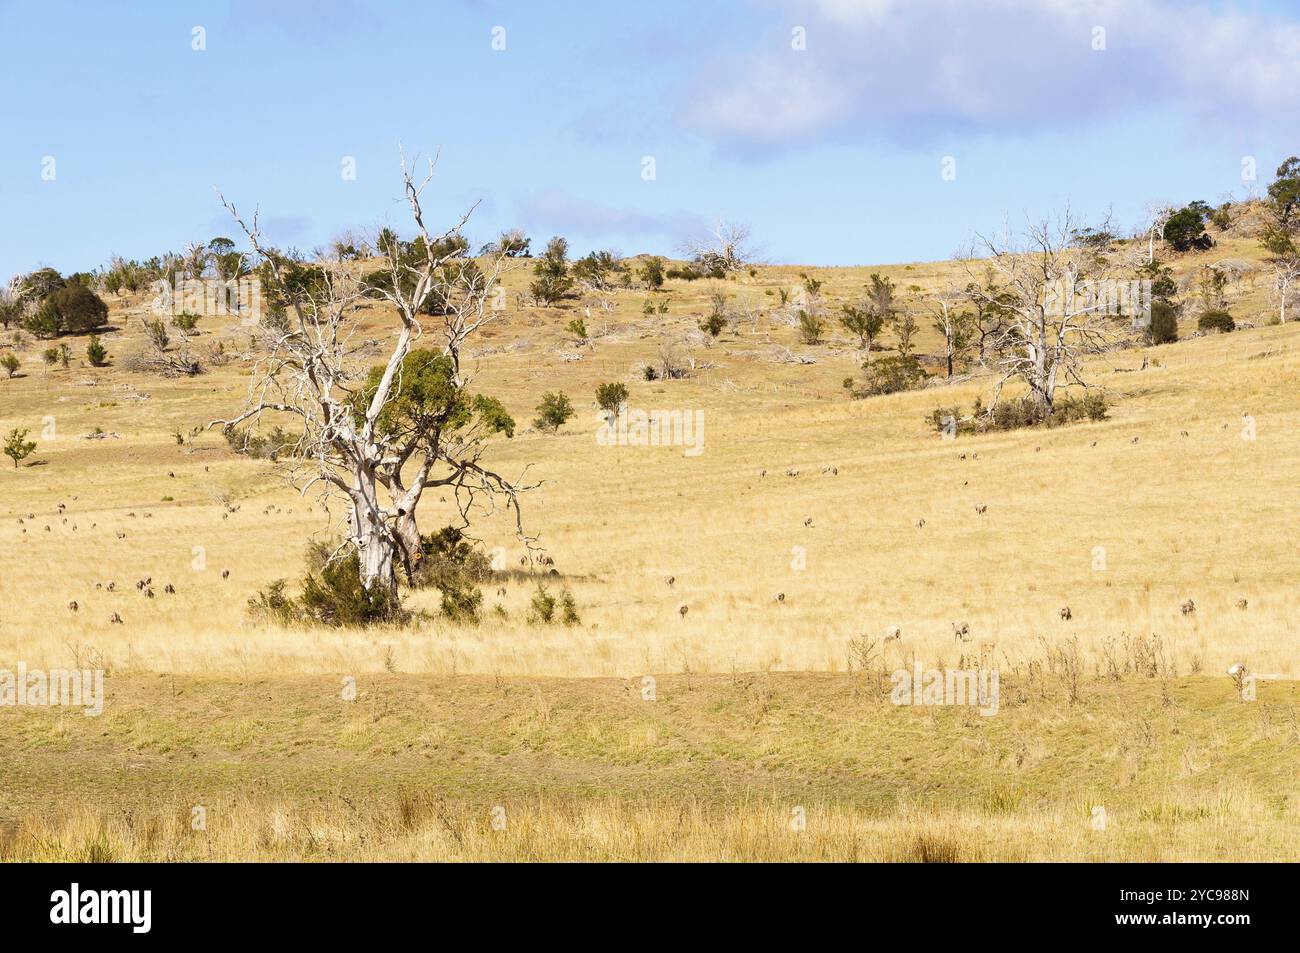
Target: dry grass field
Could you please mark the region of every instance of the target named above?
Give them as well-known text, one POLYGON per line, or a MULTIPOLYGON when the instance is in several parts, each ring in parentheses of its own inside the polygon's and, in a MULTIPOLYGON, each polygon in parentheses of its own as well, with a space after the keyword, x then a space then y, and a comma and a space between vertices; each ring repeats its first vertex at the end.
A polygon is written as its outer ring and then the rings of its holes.
MULTIPOLYGON (((337 533, 341 516, 295 494, 275 464, 236 455, 215 432, 181 444, 174 435, 236 410, 250 381, 240 360, 183 380, 131 372, 126 359, 142 347, 143 298, 113 300, 109 368, 42 369, 36 341, 19 348, 21 376, 0 381, 0 431, 29 426, 39 447, 21 468, 0 467, 0 666, 105 668, 108 699, 99 719, 56 709, 0 708, 0 857, 11 859, 1300 859, 1300 726, 1296 473, 1300 473, 1300 329, 1270 325, 1265 280, 1230 287, 1231 310, 1256 327, 1167 345, 1115 351, 1088 364, 1088 377, 1114 400, 1107 421, 943 440, 926 420, 933 408, 987 399, 993 378, 978 375, 904 394, 850 401, 841 386, 862 358, 838 328, 825 345, 806 347, 775 314, 775 292, 815 273, 832 303, 855 295, 874 270, 903 286, 938 287, 954 263, 836 269, 767 266, 723 285, 757 314, 711 343, 696 328, 710 283, 668 282, 668 314, 644 315, 645 291, 616 291, 614 309, 510 307, 474 344, 474 389, 500 397, 521 428, 492 446, 493 464, 543 481, 525 500, 525 519, 555 562, 558 579, 518 566, 522 550, 502 517, 484 521, 484 547, 503 547, 510 571, 485 589, 484 622, 356 631, 279 628, 249 621, 245 602, 272 579, 300 577, 307 539, 337 533), (632 408, 704 411, 704 448, 598 446, 593 388, 624 380, 632 408), (997 667, 1003 675, 1001 712, 890 706, 887 672, 919 663, 929 668, 997 667), (574 626, 526 623, 538 580, 572 590, 582 620, 574 626), (579 414, 554 436, 527 426, 541 393, 568 392, 579 414), (667 345, 697 364, 689 380, 643 381, 638 369, 667 345), (1243 702, 1225 671, 1235 663, 1277 678, 1243 702), (583 315, 594 340, 580 347, 563 326, 583 315), (147 600, 134 583, 148 576, 159 595, 147 600), (954 641, 952 623, 967 623, 970 641, 954 641), (340 697, 343 679, 356 680, 356 700, 340 697), (194 807, 206 807, 206 827, 193 829, 194 807)), ((196 345, 242 350, 249 335, 236 322, 205 317, 196 345)), ((1258 259, 1257 242, 1241 239, 1179 261, 1180 276, 1215 258, 1258 259)), ((426 531, 451 522, 453 504, 427 494, 420 515, 426 531)), ((436 593, 415 592, 409 604, 436 612, 436 593)), ((512 293, 529 281, 523 265, 505 280, 512 293)), ((927 319, 919 350, 938 349, 927 319)))

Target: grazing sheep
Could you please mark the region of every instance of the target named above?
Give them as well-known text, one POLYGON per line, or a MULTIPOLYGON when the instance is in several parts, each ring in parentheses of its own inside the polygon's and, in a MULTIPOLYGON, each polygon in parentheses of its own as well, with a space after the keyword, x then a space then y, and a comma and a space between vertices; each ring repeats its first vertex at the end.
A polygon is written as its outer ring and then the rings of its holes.
POLYGON ((230 570, 226 569, 222 573, 223 580, 229 578, 230 574, 230 570))
POLYGON ((917 521, 916 526, 918 528, 923 528, 926 523, 925 519, 921 519, 917 521))
POLYGON ((678 609, 679 615, 684 618, 687 614, 689 610, 687 604, 681 604, 678 609))
POLYGON ((895 625, 896 626, 890 626, 886 631, 884 638, 885 641, 893 641, 901 639, 901 631, 900 627, 895 625))
POLYGON ((674 586, 675 580, 675 576, 669 576, 666 580, 666 584, 670 587, 674 586))
POLYGON ((109 581, 106 586, 107 591, 111 592, 115 590, 115 582, 109 581))
POLYGON ((176 591, 173 585, 169 583, 165 585, 164 590, 165 594, 175 594, 176 591))
POLYGON ((151 599, 155 597, 154 591, 150 588, 146 588, 144 591, 144 594, 146 597, 151 599))
POLYGON ((807 527, 812 527, 813 523, 813 518, 810 516, 805 518, 803 526, 807 527))
POLYGON ((785 598, 785 594, 782 592, 776 595, 775 599, 778 603, 783 602, 785 598))
POLYGON ((1182 603, 1180 607, 1181 613, 1185 616, 1193 614, 1196 608, 1193 600, 1189 599, 1182 603))
POLYGON ((1069 605, 1059 608, 1059 616, 1062 621, 1068 621, 1072 619, 1072 613, 1069 605))
POLYGON ((75 600, 68 602, 68 609, 74 613, 78 611, 79 607, 77 602, 75 600))
POLYGON ((126 538, 126 532, 117 532, 116 535, 117 539, 121 540, 126 538))
POLYGON ((111 624, 123 624, 123 620, 117 612, 113 612, 109 620, 111 624))
POLYGON ((1240 610, 1246 610, 1248 606, 1248 601, 1244 598, 1240 598, 1235 603, 1236 607, 1240 610))
POLYGON ((987 512, 987 504, 976 504, 975 509, 976 513, 982 515, 987 512))
POLYGON ((963 621, 959 623, 953 621, 952 626, 955 639, 964 642, 969 642, 969 627, 968 623, 963 621))
POLYGON ((786 470, 786 475, 789 477, 797 477, 799 474, 799 470, 791 468, 786 470))

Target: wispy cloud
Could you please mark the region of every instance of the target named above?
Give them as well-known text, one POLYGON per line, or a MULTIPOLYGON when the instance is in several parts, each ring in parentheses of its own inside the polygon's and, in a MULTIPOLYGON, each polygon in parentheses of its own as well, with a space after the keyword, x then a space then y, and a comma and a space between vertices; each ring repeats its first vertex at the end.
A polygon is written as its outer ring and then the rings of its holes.
POLYGON ((725 52, 696 76, 680 111, 686 124, 733 152, 776 152, 826 140, 882 141, 913 146, 958 133, 1026 134, 1172 106, 1194 120, 1295 124, 1295 91, 1300 88, 1300 25, 1183 0, 899 0, 816 0, 810 3, 756 3, 768 27, 761 42, 725 52), (806 50, 791 48, 796 26, 806 33, 806 50))
POLYGON ((703 225, 699 216, 684 211, 654 212, 605 205, 575 196, 567 192, 551 189, 523 198, 515 204, 519 223, 530 231, 577 235, 584 238, 623 237, 627 238, 666 237, 677 240, 698 231, 703 225))

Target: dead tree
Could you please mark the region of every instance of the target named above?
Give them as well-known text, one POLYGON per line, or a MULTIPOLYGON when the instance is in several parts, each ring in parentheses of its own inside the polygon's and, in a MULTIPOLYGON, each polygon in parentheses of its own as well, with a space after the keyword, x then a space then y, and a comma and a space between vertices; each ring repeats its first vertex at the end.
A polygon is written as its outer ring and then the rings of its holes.
MULTIPOLYGON (((532 539, 524 535, 517 494, 528 488, 485 467, 482 458, 488 427, 463 425, 450 434, 445 424, 465 410, 485 409, 468 398, 461 354, 468 339, 495 316, 491 306, 504 255, 485 270, 466 257, 460 233, 473 209, 440 234, 432 232, 425 222, 420 197, 435 173, 432 159, 426 176, 418 183, 403 157, 401 165, 405 195, 419 236, 411 243, 378 243, 385 253, 387 282, 363 274, 358 264, 334 260, 307 263, 290 259, 266 245, 255 214, 249 224, 221 197, 264 267, 272 301, 287 310, 286 320, 264 322, 265 352, 255 365, 247 406, 235 416, 210 422, 208 428, 256 427, 267 414, 291 417, 297 439, 280 454, 301 494, 319 489, 328 498, 342 495, 348 506, 346 547, 358 553, 361 582, 368 588, 381 586, 396 594, 398 562, 410 572, 418 558, 419 536, 415 513, 423 491, 430 486, 451 486, 466 526, 473 509, 503 497, 514 513, 516 529, 531 549, 532 539), (436 323, 445 416, 411 411, 404 381, 415 346, 426 333, 426 323, 436 323), (395 314, 396 336, 384 364, 374 367, 363 359, 376 342, 362 338, 359 309, 377 298, 389 301, 395 314)), ((505 411, 497 404, 481 416, 497 420, 505 411)))
POLYGON ((1111 310, 1117 286, 1111 283, 1117 267, 1106 255, 1072 241, 1077 228, 1068 209, 1055 221, 1030 222, 1021 236, 1014 236, 1006 226, 999 235, 978 237, 968 258, 968 268, 979 255, 997 278, 994 282, 971 281, 970 293, 999 308, 1006 322, 989 343, 1002 375, 995 388, 994 407, 1007 380, 1018 379, 1028 385, 1030 398, 1041 417, 1052 414, 1057 387, 1070 382, 1087 386, 1080 374, 1085 357, 1105 351, 1118 338, 1122 323, 1111 310))

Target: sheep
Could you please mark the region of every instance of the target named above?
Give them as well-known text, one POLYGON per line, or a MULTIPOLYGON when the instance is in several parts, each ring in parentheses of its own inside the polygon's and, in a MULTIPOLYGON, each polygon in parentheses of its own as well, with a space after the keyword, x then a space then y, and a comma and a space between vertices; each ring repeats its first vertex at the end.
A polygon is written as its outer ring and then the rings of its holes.
POLYGON ((224 580, 229 578, 230 574, 230 570, 226 569, 222 571, 222 579, 224 580))
POLYGON ((963 621, 962 623, 953 622, 952 627, 955 639, 964 642, 969 642, 969 627, 968 623, 963 621))
POLYGON ((783 592, 776 594, 775 601, 779 603, 783 602, 785 598, 785 594, 783 592))
POLYGON ((172 584, 169 583, 164 586, 164 592, 167 594, 175 594, 176 590, 172 584))
POLYGON ((1248 601, 1244 598, 1240 598, 1235 603, 1236 607, 1240 610, 1246 610, 1248 606, 1248 601))
POLYGON ((987 504, 976 504, 975 509, 976 513, 982 515, 987 512, 987 504))
POLYGON ((916 524, 916 528, 923 528, 926 523, 925 519, 921 518, 923 519, 918 520, 916 524))
POLYGON ((1064 621, 1068 621, 1072 619, 1072 613, 1070 608, 1068 605, 1060 608, 1058 613, 1061 620, 1064 621))
POLYGON ((74 613, 78 611, 79 607, 77 602, 75 600, 68 602, 68 609, 74 613))
POLYGON ((688 606, 685 604, 681 604, 678 609, 679 615, 683 618, 686 616, 689 610, 688 606))
POLYGON ((884 641, 893 641, 901 639, 901 630, 899 626, 895 625, 887 628, 884 638, 884 641))
POLYGON ((113 612, 109 620, 110 624, 123 624, 123 620, 117 612, 113 612))
POLYGON ((1185 616, 1192 615, 1195 611, 1195 605, 1192 599, 1189 599, 1182 603, 1180 607, 1181 613, 1185 616))
POLYGON ((810 516, 805 518, 803 525, 806 527, 813 527, 813 518, 810 516))
POLYGON ((666 580, 666 584, 671 588, 675 582, 675 576, 670 575, 666 580))

